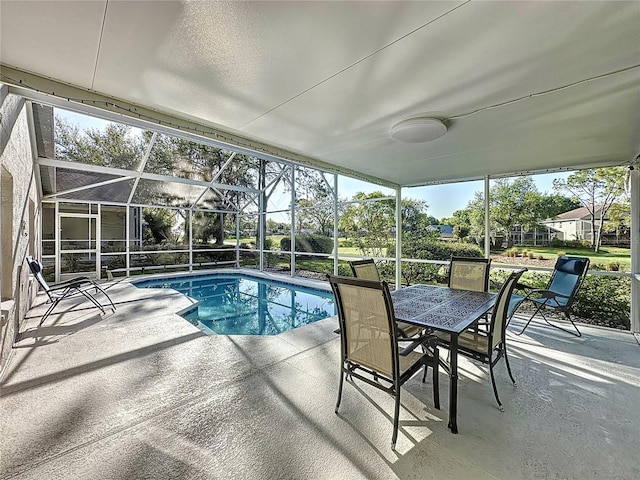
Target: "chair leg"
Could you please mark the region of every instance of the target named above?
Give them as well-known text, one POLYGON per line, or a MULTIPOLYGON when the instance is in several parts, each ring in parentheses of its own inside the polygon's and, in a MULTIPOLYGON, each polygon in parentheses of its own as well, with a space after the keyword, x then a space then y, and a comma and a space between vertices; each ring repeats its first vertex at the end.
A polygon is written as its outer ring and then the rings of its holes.
POLYGON ((400 387, 396 384, 395 393, 395 398, 394 421, 393 437, 392 435, 391 449, 395 449, 398 434, 399 422, 400 398, 400 387))
POLYGON ((489 363, 490 375, 494 393, 495 398, 498 404, 501 411, 504 411, 504 408, 499 398, 497 388, 495 381, 493 370, 493 363, 490 361, 489 363))
POLYGON ((509 375, 514 386, 516 386, 516 382, 512 374, 507 354, 506 344, 507 343, 503 342, 503 351, 505 362, 507 369, 509 375))
POLYGON ((105 292, 105 290, 100 287, 100 286, 96 284, 95 286, 97 291, 98 290, 107 298, 110 303, 113 310, 114 312, 116 309, 116 308, 112 300, 109 295, 105 292))
POLYGON ((103 314, 105 314, 106 313, 104 307, 89 293, 85 291, 81 290, 79 290, 80 293, 93 303, 96 307, 100 309, 103 314))
POLYGON ((60 299, 56 299, 58 300, 54 300, 45 313, 42 317, 38 325, 38 327, 40 327, 52 312, 57 305, 59 303, 60 299))
MULTIPOLYGON (((436 346, 433 353, 433 359, 434 363, 432 367, 433 371, 433 385, 434 407, 440 411, 439 388, 439 352, 436 346)), ((425 367, 425 374, 426 372, 426 365, 425 367)))
POLYGON ((564 328, 560 326, 549 321, 543 313, 541 312, 543 318, 547 324, 558 329, 575 336, 580 337, 582 336, 581 332, 580 332, 567 311, 563 312, 575 330, 575 332, 564 328))
POLYGON ((337 402, 335 407, 335 411, 336 415, 338 413, 338 409, 341 401, 342 390, 343 388, 344 374, 341 367, 340 376, 340 378, 338 394, 337 402))
POLYGON ((538 304, 536 308, 536 309, 520 332, 519 333, 515 333, 515 335, 522 335, 529 325, 535 316, 535 315, 539 313, 544 305, 545 304, 538 304))

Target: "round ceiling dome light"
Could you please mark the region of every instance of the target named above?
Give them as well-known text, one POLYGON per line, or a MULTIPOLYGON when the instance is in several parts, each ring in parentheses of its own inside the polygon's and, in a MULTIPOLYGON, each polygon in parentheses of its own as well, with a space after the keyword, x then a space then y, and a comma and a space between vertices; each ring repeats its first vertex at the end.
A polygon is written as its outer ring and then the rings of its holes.
POLYGON ((390 136, 395 141, 405 143, 421 143, 434 140, 444 135, 447 131, 446 125, 439 119, 423 117, 418 117, 401 121, 392 126, 390 136))

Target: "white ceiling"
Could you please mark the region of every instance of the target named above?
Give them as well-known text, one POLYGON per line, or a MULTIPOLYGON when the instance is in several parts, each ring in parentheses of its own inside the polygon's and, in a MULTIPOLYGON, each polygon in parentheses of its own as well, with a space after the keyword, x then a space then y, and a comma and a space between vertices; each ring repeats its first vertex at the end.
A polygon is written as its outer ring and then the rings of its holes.
MULTIPOLYGON (((355 170, 402 186, 525 172, 632 162, 640 149, 640 2, 605 1, 455 2, 146 2, 138 1, 32 2, 0 1, 0 62, 6 67, 36 74, 168 114, 223 129, 330 164, 355 170), (450 129, 445 136, 425 144, 399 144, 388 137, 392 124, 420 113, 444 119, 450 129)), ((6 83, 16 80, 3 75, 6 83)))

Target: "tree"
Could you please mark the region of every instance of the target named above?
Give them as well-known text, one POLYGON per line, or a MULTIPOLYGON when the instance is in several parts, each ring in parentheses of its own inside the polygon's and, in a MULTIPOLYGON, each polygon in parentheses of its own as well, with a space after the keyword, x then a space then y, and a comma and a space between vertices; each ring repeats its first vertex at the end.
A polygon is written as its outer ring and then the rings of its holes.
POLYGON ((318 171, 300 168, 297 172, 296 179, 296 209, 295 216, 298 226, 298 230, 302 230, 302 225, 310 226, 323 235, 331 236, 333 228, 334 217, 333 190, 326 181, 323 173, 318 171))
POLYGON ((424 232, 428 226, 434 224, 433 221, 437 224, 437 220, 433 217, 427 216, 426 212, 428 208, 426 201, 407 198, 401 200, 401 214, 403 231, 420 232, 424 232))
POLYGON ((541 195, 541 203, 540 210, 543 216, 543 219, 553 218, 560 214, 573 210, 581 206, 579 202, 573 198, 557 194, 553 194, 549 195, 541 195))
POLYGON ((607 168, 582 170, 569 175, 566 180, 562 179, 554 179, 554 189, 567 192, 583 206, 589 211, 591 227, 591 246, 595 252, 599 250, 605 217, 613 204, 624 195, 624 181, 626 172, 624 167, 611 167, 607 168))
POLYGON ((126 125, 110 123, 103 130, 92 128, 82 131, 76 126, 70 124, 60 117, 55 118, 55 154, 58 159, 87 164, 99 165, 131 170, 135 169, 140 161, 146 144, 148 140, 143 137, 133 135, 131 127, 126 125))
POLYGON ((626 202, 620 203, 614 203, 609 209, 608 214, 609 220, 604 225, 605 230, 615 230, 616 234, 616 240, 620 241, 620 235, 628 235, 631 227, 631 211, 630 200, 627 196, 626 202))
MULTIPOLYGON (((345 232, 346 237, 352 239, 354 243, 359 249, 362 255, 378 257, 385 256, 387 251, 393 244, 395 240, 395 207, 396 203, 394 199, 386 199, 386 195, 379 191, 367 194, 360 192, 354 195, 352 199, 361 203, 350 204, 340 216, 339 225, 341 231, 345 232), (372 200, 385 198, 384 200, 372 200)), ((425 201, 406 198, 401 201, 402 219, 402 232, 414 232, 418 235, 426 235, 427 218, 426 213, 427 205, 425 201)))
POLYGON ((173 228, 177 222, 171 210, 159 208, 144 207, 143 210, 143 218, 144 222, 143 227, 143 233, 144 237, 150 240, 152 239, 154 244, 158 244, 174 241, 173 228))
POLYGON ((339 228, 345 232, 345 236, 351 239, 364 256, 380 257, 384 255, 394 235, 392 228, 395 223, 395 203, 394 199, 373 201, 370 200, 387 197, 381 192, 377 191, 369 194, 358 192, 353 196, 352 200, 361 202, 348 205, 339 220, 339 228))
MULTIPOLYGON (((507 179, 497 179, 490 188, 489 199, 490 234, 492 237, 505 236, 509 247, 514 244, 510 234, 514 227, 518 225, 525 231, 534 230, 540 221, 576 207, 576 202, 570 198, 559 195, 546 195, 539 192, 532 178, 524 175, 513 180, 507 179)), ((460 212, 456 225, 465 232, 468 225, 468 233, 477 237, 484 237, 484 194, 478 191, 474 193, 474 198, 469 202, 465 211, 460 212)))
POLYGON ((453 237, 463 242, 468 237, 471 232, 471 226, 470 213, 468 209, 454 211, 451 217, 441 219, 441 223, 445 225, 449 225, 453 226, 453 237))

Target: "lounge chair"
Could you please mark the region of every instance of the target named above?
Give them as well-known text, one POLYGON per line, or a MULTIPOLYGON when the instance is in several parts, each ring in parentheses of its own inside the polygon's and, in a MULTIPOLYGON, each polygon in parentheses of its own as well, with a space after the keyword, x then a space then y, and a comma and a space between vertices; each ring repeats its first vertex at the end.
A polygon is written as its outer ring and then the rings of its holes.
POLYGON ((522 335, 538 312, 546 323, 558 329, 579 337, 582 335, 570 316, 570 312, 577 294, 587 274, 590 261, 588 257, 580 257, 562 256, 557 259, 552 275, 545 289, 534 289, 520 283, 518 287, 524 291, 524 296, 514 295, 512 299, 512 314, 524 301, 532 301, 536 308, 534 312, 530 317, 521 331, 515 335, 522 335), (563 313, 574 328, 575 332, 564 328, 549 321, 544 314, 546 309, 563 313))
POLYGON ((89 291, 93 289, 96 293, 99 291, 108 299, 112 309, 116 310, 114 303, 101 286, 88 277, 84 276, 77 277, 55 284, 49 285, 42 274, 43 270, 43 266, 41 262, 28 255, 26 259, 32 273, 40 285, 45 291, 49 299, 47 303, 51 304, 39 322, 40 327, 61 301, 78 295, 82 295, 91 301, 104 315, 105 311, 104 306, 96 300, 96 298, 89 291))

